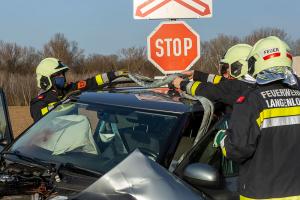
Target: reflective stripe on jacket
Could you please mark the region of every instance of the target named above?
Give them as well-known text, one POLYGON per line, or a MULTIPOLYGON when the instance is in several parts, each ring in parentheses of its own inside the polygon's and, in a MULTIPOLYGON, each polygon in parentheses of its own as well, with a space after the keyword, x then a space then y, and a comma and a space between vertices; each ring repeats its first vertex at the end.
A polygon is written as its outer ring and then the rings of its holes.
POLYGON ((219 84, 221 81, 225 79, 225 78, 219 75, 214 74, 210 74, 199 71, 196 71, 195 69, 193 77, 194 82, 195 81, 206 82, 215 84, 219 84))
POLYGON ((209 82, 191 81, 189 82, 183 81, 180 86, 181 90, 185 91, 189 94, 193 95, 194 96, 203 96, 214 102, 220 102, 231 106, 235 103, 239 96, 240 96, 246 91, 254 87, 256 85, 251 84, 238 80, 232 80, 222 79, 222 81, 217 84, 207 83, 209 82))

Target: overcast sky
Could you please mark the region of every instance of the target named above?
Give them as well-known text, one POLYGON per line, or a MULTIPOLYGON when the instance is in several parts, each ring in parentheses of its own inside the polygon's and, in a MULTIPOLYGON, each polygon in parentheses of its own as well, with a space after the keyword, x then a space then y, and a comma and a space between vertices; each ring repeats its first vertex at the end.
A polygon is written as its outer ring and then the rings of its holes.
MULTIPOLYGON (((8 42, 15 42, 21 45, 32 46, 40 49, 55 33, 60 32, 64 34, 70 40, 74 40, 78 42, 80 47, 84 49, 86 54, 94 53, 107 54, 116 53, 122 48, 134 46, 145 46, 147 37, 155 27, 159 24, 160 20, 133 20, 133 0, 0 0, 0 40, 8 42)), ((300 38, 300 27, 299 23, 300 15, 300 1, 298 0, 213 0, 213 18, 209 19, 200 19, 186 20, 188 24, 194 28, 200 35, 202 40, 206 41, 215 37, 220 33, 224 33, 229 35, 244 36, 256 29, 262 27, 273 27, 280 28, 286 31, 292 39, 296 39, 300 38)))

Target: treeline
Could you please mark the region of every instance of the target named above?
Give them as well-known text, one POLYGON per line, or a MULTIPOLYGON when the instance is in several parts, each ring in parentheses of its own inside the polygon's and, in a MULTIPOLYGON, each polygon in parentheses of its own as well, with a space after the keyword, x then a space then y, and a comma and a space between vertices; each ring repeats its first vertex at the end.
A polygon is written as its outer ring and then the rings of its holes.
MULTIPOLYGON (((28 105, 30 101, 37 93, 35 73, 35 68, 42 59, 46 57, 55 57, 60 59, 72 69, 68 78, 72 81, 92 76, 98 73, 114 70, 127 70, 149 76, 161 75, 159 71, 147 60, 146 47, 134 47, 121 49, 117 54, 107 55, 95 54, 85 55, 84 50, 79 47, 77 41, 70 41, 61 33, 57 33, 45 44, 40 51, 32 47, 23 47, 15 43, 9 43, 0 40, 0 85, 6 93, 9 105, 28 105)), ((251 33, 245 37, 230 36, 222 34, 211 40, 202 42, 201 47, 202 58, 193 66, 193 69, 201 70, 206 72, 217 73, 218 63, 225 53, 228 48, 238 43, 246 43, 253 45, 257 40, 270 35, 276 35, 285 41, 291 46, 294 55, 300 55, 300 39, 295 41, 291 39, 287 33, 283 30, 275 28, 261 28, 251 33)))

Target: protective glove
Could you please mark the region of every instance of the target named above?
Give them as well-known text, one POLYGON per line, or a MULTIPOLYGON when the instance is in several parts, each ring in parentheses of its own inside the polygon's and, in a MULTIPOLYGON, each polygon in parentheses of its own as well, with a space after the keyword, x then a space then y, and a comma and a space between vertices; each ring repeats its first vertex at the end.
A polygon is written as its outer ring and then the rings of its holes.
POLYGON ((213 146, 213 147, 217 147, 216 148, 221 146, 222 140, 224 140, 226 136, 225 134, 226 130, 219 130, 216 135, 214 139, 213 146))
POLYGON ((129 71, 125 70, 118 70, 120 71, 115 71, 114 73, 116 77, 123 76, 128 76, 129 71))
POLYGON ((183 80, 184 82, 184 79, 180 77, 177 77, 173 80, 172 85, 173 86, 176 88, 180 89, 180 84, 183 80))
POLYGON ((128 75, 128 71, 124 71, 126 70, 122 71, 121 70, 119 71, 112 71, 105 73, 102 74, 102 78, 104 83, 111 82, 117 78, 121 76, 126 76, 128 75))
POLYGON ((192 79, 193 79, 194 74, 194 70, 190 70, 188 71, 184 71, 180 73, 186 75, 189 80, 192 79))

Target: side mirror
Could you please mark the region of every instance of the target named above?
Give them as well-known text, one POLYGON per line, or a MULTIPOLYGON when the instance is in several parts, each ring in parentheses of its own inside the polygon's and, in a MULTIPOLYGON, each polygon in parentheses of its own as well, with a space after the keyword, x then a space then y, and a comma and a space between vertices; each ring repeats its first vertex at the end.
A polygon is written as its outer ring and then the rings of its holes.
POLYGON ((184 176, 183 178, 192 185, 197 188, 205 187, 210 188, 216 188, 220 186, 221 184, 221 179, 220 175, 217 170, 213 167, 207 164, 198 163, 194 163, 187 166, 184 171, 184 176))

